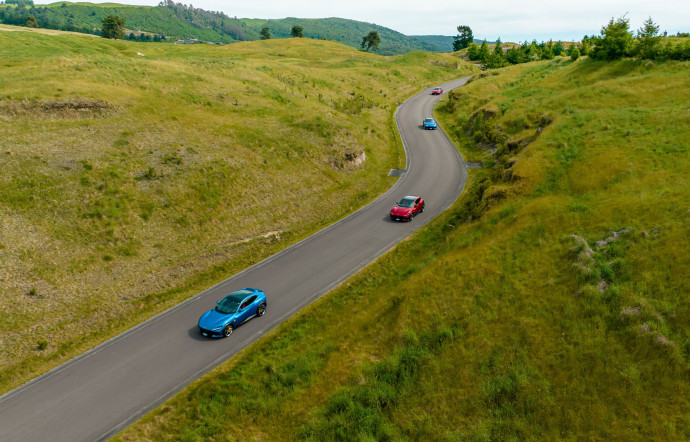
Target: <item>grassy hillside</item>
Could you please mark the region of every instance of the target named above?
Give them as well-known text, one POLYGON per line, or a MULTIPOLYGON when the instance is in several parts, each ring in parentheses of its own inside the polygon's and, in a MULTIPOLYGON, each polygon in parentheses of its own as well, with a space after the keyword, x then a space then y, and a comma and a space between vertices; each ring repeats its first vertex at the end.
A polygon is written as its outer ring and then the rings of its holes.
POLYGON ((573 63, 563 59, 516 66, 479 77, 447 99, 436 113, 467 159, 484 162, 488 167, 471 172, 466 191, 447 213, 248 349, 200 380, 120 435, 118 440, 294 440, 471 440, 542 439, 687 440, 690 436, 690 275, 689 138, 690 66, 686 63, 594 62, 585 58, 573 63))
POLYGON ((395 183, 386 173, 405 164, 392 119, 397 104, 418 90, 477 69, 471 65, 455 70, 457 58, 418 52, 390 59, 358 52, 338 43, 299 39, 244 43, 229 46, 140 44, 93 37, 0 25, 0 58, 4 66, 0 82, 0 240, 0 391, 4 391, 289 245, 367 203, 395 183))

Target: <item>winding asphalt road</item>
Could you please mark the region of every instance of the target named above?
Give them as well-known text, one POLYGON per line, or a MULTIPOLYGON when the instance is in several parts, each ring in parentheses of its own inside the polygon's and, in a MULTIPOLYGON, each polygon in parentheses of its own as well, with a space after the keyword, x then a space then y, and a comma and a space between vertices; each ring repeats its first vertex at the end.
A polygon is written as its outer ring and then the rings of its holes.
MULTIPOLYGON (((407 100, 398 110, 396 117, 407 153, 407 168, 392 189, 373 203, 308 238, 206 290, 198 295, 14 390, 0 397, 0 441, 88 441, 108 439, 196 379, 247 346, 386 251, 444 210, 457 199, 466 181, 467 173, 465 163, 442 131, 424 131, 421 125, 423 118, 431 115, 437 98, 428 89, 407 100), (230 338, 214 340, 203 339, 196 328, 198 317, 229 292, 241 287, 260 287, 268 294, 267 315, 252 320, 237 329, 230 338), (426 211, 409 223, 393 223, 388 216, 389 210, 400 198, 409 194, 423 196, 426 201, 426 211)), ((465 84, 467 77, 441 85, 446 91, 465 84)))

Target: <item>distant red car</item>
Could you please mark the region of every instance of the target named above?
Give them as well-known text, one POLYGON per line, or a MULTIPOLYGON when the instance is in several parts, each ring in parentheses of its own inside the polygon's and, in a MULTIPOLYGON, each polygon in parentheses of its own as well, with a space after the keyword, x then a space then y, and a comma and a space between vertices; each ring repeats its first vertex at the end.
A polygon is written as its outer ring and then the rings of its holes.
POLYGON ((431 94, 434 95, 441 95, 443 93, 443 89, 440 87, 434 87, 432 90, 431 94))
POLYGON ((424 212, 425 208, 425 202, 421 197, 413 196, 405 196, 390 212, 391 219, 395 221, 411 221, 415 215, 424 212))

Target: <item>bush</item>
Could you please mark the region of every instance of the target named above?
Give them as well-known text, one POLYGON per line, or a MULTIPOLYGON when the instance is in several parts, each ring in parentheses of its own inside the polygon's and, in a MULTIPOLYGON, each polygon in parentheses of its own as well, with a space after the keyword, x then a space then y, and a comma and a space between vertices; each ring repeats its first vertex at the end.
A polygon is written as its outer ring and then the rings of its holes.
POLYGON ((570 56, 572 61, 576 61, 579 57, 580 56, 580 52, 578 48, 574 48, 571 52, 570 56))
POLYGON ((594 39, 595 45, 589 52, 589 56, 594 59, 607 60, 616 60, 631 54, 633 39, 632 35, 629 31, 629 20, 622 17, 614 21, 613 17, 609 22, 608 25, 602 28, 601 33, 601 37, 594 39))

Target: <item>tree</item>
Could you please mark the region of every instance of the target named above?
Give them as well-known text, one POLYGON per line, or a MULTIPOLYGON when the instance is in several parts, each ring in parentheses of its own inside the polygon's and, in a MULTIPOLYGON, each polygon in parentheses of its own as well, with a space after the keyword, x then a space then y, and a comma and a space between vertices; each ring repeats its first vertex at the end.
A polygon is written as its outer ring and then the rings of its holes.
POLYGON ((125 37, 124 29, 125 25, 125 19, 117 16, 111 15, 107 15, 102 21, 102 28, 101 33, 104 38, 120 39, 124 39, 125 37))
POLYGON ((553 51, 553 45, 554 47, 552 40, 551 40, 547 43, 543 43, 542 41, 541 48, 541 59, 544 60, 549 60, 553 59, 555 55, 553 51))
POLYGON ((552 49, 555 56, 559 56, 565 52, 565 47, 563 43, 559 40, 559 41, 555 43, 552 49))
POLYGON ((479 52, 480 48, 479 47, 476 43, 472 42, 471 42, 468 47, 468 51, 467 52, 469 60, 474 61, 479 60, 479 52))
POLYGON ((511 64, 518 64, 527 62, 528 58, 523 46, 519 48, 515 47, 509 48, 505 55, 506 61, 511 64))
POLYGON ((362 49, 366 49, 368 51, 372 48, 375 52, 378 48, 379 44, 381 40, 379 35, 377 31, 371 31, 368 35, 364 36, 362 40, 361 47, 362 49))
POLYGON ((291 34, 293 38, 299 38, 303 37, 303 27, 299 26, 300 25, 296 25, 292 27, 291 34))
POLYGON ((576 46, 575 48, 571 50, 570 55, 572 61, 576 61, 579 57, 580 56, 580 52, 578 48, 576 46))
POLYGON ((601 28, 601 37, 596 38, 594 47, 589 52, 589 57, 596 59, 600 59, 615 60, 630 55, 633 41, 632 35, 629 31, 629 20, 624 17, 620 17, 616 21, 612 17, 607 26, 601 28))
POLYGON ((584 56, 588 55, 589 51, 591 47, 591 41, 590 39, 586 34, 583 38, 579 47, 580 51, 580 55, 584 56))
POLYGON ((266 40, 271 38, 269 27, 263 27, 260 33, 260 39, 262 40, 266 40))
POLYGON ((493 55, 503 57, 503 50, 502 43, 500 37, 499 37, 496 42, 493 53, 493 55))
POLYGON ((26 26, 30 28, 39 28, 39 25, 36 19, 33 15, 29 15, 26 20, 26 26))
POLYGON ((491 53, 488 47, 487 41, 485 40, 484 40, 479 50, 479 58, 478 58, 482 63, 486 63, 488 62, 491 55, 491 53))
POLYGON ((643 21, 643 25, 637 32, 638 41, 636 46, 635 51, 642 59, 652 59, 656 58, 661 37, 658 36, 659 28, 649 16, 648 20, 643 21))
POLYGON ((453 47, 454 51, 458 51, 465 48, 468 48, 473 41, 473 34, 471 28, 468 26, 465 25, 456 27, 459 34, 453 38, 453 47))
POLYGON ((539 46, 537 45, 536 40, 533 40, 526 48, 526 53, 529 59, 535 59, 537 60, 541 58, 541 52, 542 52, 539 46))
MULTIPOLYGON (((502 43, 499 37, 492 53, 489 56, 489 57, 483 60, 484 66, 488 68, 498 68, 508 65, 504 57, 502 43)), ((488 52, 488 45, 487 50, 488 52)))

